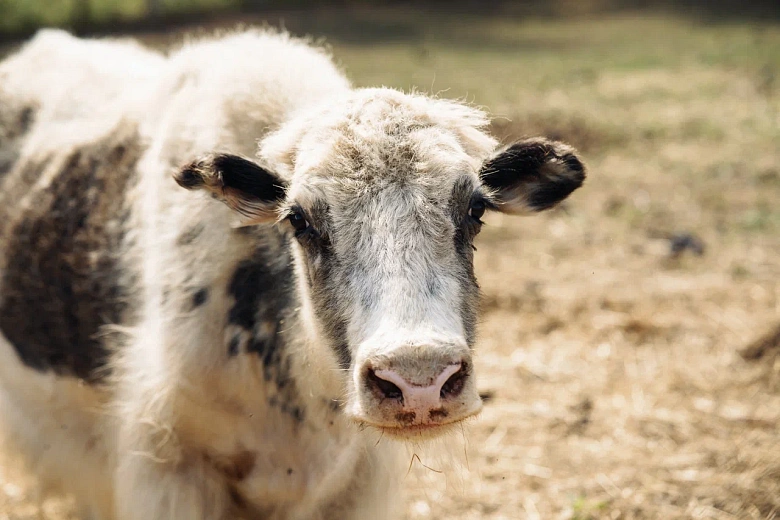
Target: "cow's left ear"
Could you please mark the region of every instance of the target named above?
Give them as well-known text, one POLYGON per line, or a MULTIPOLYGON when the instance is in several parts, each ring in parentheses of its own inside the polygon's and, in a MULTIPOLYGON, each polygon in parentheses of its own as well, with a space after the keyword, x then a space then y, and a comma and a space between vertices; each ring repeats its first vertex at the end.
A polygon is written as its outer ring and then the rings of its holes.
POLYGON ((227 154, 212 154, 194 161, 181 168, 174 176, 175 181, 187 190, 204 189, 233 209, 243 217, 240 225, 249 225, 275 221, 277 217, 277 210, 285 198, 286 184, 281 178, 251 161, 235 155, 227 154))
POLYGON ((481 180, 493 193, 497 211, 513 214, 526 214, 540 211, 553 207, 582 185, 586 175, 585 167, 572 147, 562 143, 541 138, 532 138, 515 143, 502 150, 484 163, 480 171, 481 180))

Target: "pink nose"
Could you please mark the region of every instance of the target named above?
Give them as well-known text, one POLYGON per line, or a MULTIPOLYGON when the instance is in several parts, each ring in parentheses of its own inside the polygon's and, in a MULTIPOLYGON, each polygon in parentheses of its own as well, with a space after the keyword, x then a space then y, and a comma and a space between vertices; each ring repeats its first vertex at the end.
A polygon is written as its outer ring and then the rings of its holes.
POLYGON ((432 384, 426 386, 410 383, 394 370, 374 370, 369 375, 369 382, 375 386, 386 398, 395 399, 400 398, 403 404, 403 409, 408 412, 414 412, 419 416, 442 407, 442 399, 457 396, 463 388, 466 374, 461 371, 462 363, 457 364, 449 365, 433 380, 432 384))

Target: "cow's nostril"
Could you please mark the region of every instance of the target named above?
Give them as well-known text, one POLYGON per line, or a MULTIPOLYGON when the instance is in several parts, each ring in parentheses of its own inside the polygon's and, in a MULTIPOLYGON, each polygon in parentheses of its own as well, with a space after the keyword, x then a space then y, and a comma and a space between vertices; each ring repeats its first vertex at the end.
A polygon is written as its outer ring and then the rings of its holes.
POLYGON ((376 374, 374 370, 369 370, 368 375, 368 382, 376 388, 385 398, 392 399, 400 399, 403 395, 402 390, 397 385, 378 376, 376 374))
POLYGON ((442 386, 440 392, 440 396, 443 400, 448 397, 456 397, 463 389, 467 376, 468 375, 464 363, 457 372, 453 373, 442 386))

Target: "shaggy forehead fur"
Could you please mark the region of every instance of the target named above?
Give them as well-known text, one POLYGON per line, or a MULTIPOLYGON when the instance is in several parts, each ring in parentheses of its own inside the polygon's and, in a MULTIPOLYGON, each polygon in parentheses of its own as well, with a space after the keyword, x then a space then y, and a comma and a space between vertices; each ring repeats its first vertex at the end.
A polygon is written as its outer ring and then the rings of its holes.
POLYGON ((475 172, 496 146, 495 140, 481 131, 489 121, 482 111, 452 101, 436 99, 416 94, 407 94, 391 89, 357 89, 332 101, 319 110, 311 111, 294 119, 279 131, 266 138, 261 145, 260 156, 274 166, 280 175, 292 181, 293 195, 297 183, 303 182, 312 187, 334 184, 349 197, 366 189, 382 190, 388 183, 414 181, 425 183, 437 183, 447 178, 451 181, 454 176, 475 172))

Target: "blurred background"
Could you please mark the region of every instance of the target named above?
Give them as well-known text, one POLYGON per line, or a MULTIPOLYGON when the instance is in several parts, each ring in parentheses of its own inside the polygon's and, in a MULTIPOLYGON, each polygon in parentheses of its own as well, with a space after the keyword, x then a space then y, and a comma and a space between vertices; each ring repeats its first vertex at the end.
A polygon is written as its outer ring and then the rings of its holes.
MULTIPOLYGON (((22 38, 29 35, 39 26, 59 26, 82 32, 99 32, 191 22, 218 21, 228 15, 260 15, 264 18, 278 16, 282 11, 312 14, 312 9, 342 10, 407 9, 416 8, 432 12, 467 13, 483 16, 511 14, 517 16, 555 16, 600 15, 631 10, 662 11, 699 15, 709 18, 750 18, 754 19, 779 18, 780 4, 775 0, 548 0, 484 1, 468 0, 440 1, 349 0, 15 0, 0 0, 0 33, 4 39, 22 38)), ((372 34, 368 27, 353 27, 352 33, 372 34)))
MULTIPOLYGON (((460 466, 450 467, 422 449, 407 480, 407 519, 772 519, 780 515, 780 2, 753 0, 597 0, 401 2, 380 1, 166 0, 0 0, 0 57, 41 26, 58 26, 89 36, 132 36, 164 52, 189 35, 250 24, 266 24, 325 41, 356 86, 384 85, 462 99, 484 107, 494 115, 492 131, 504 141, 539 134, 568 141, 581 150, 591 173, 586 185, 558 210, 528 219, 491 215, 478 241, 477 268, 485 297, 477 364, 482 393, 489 397, 484 413, 453 443, 460 466)), ((38 513, 25 487, 27 480, 9 463, 0 465, 0 519, 28 519, 38 513)), ((44 517, 60 520, 74 518, 68 499, 44 503, 44 517)))

